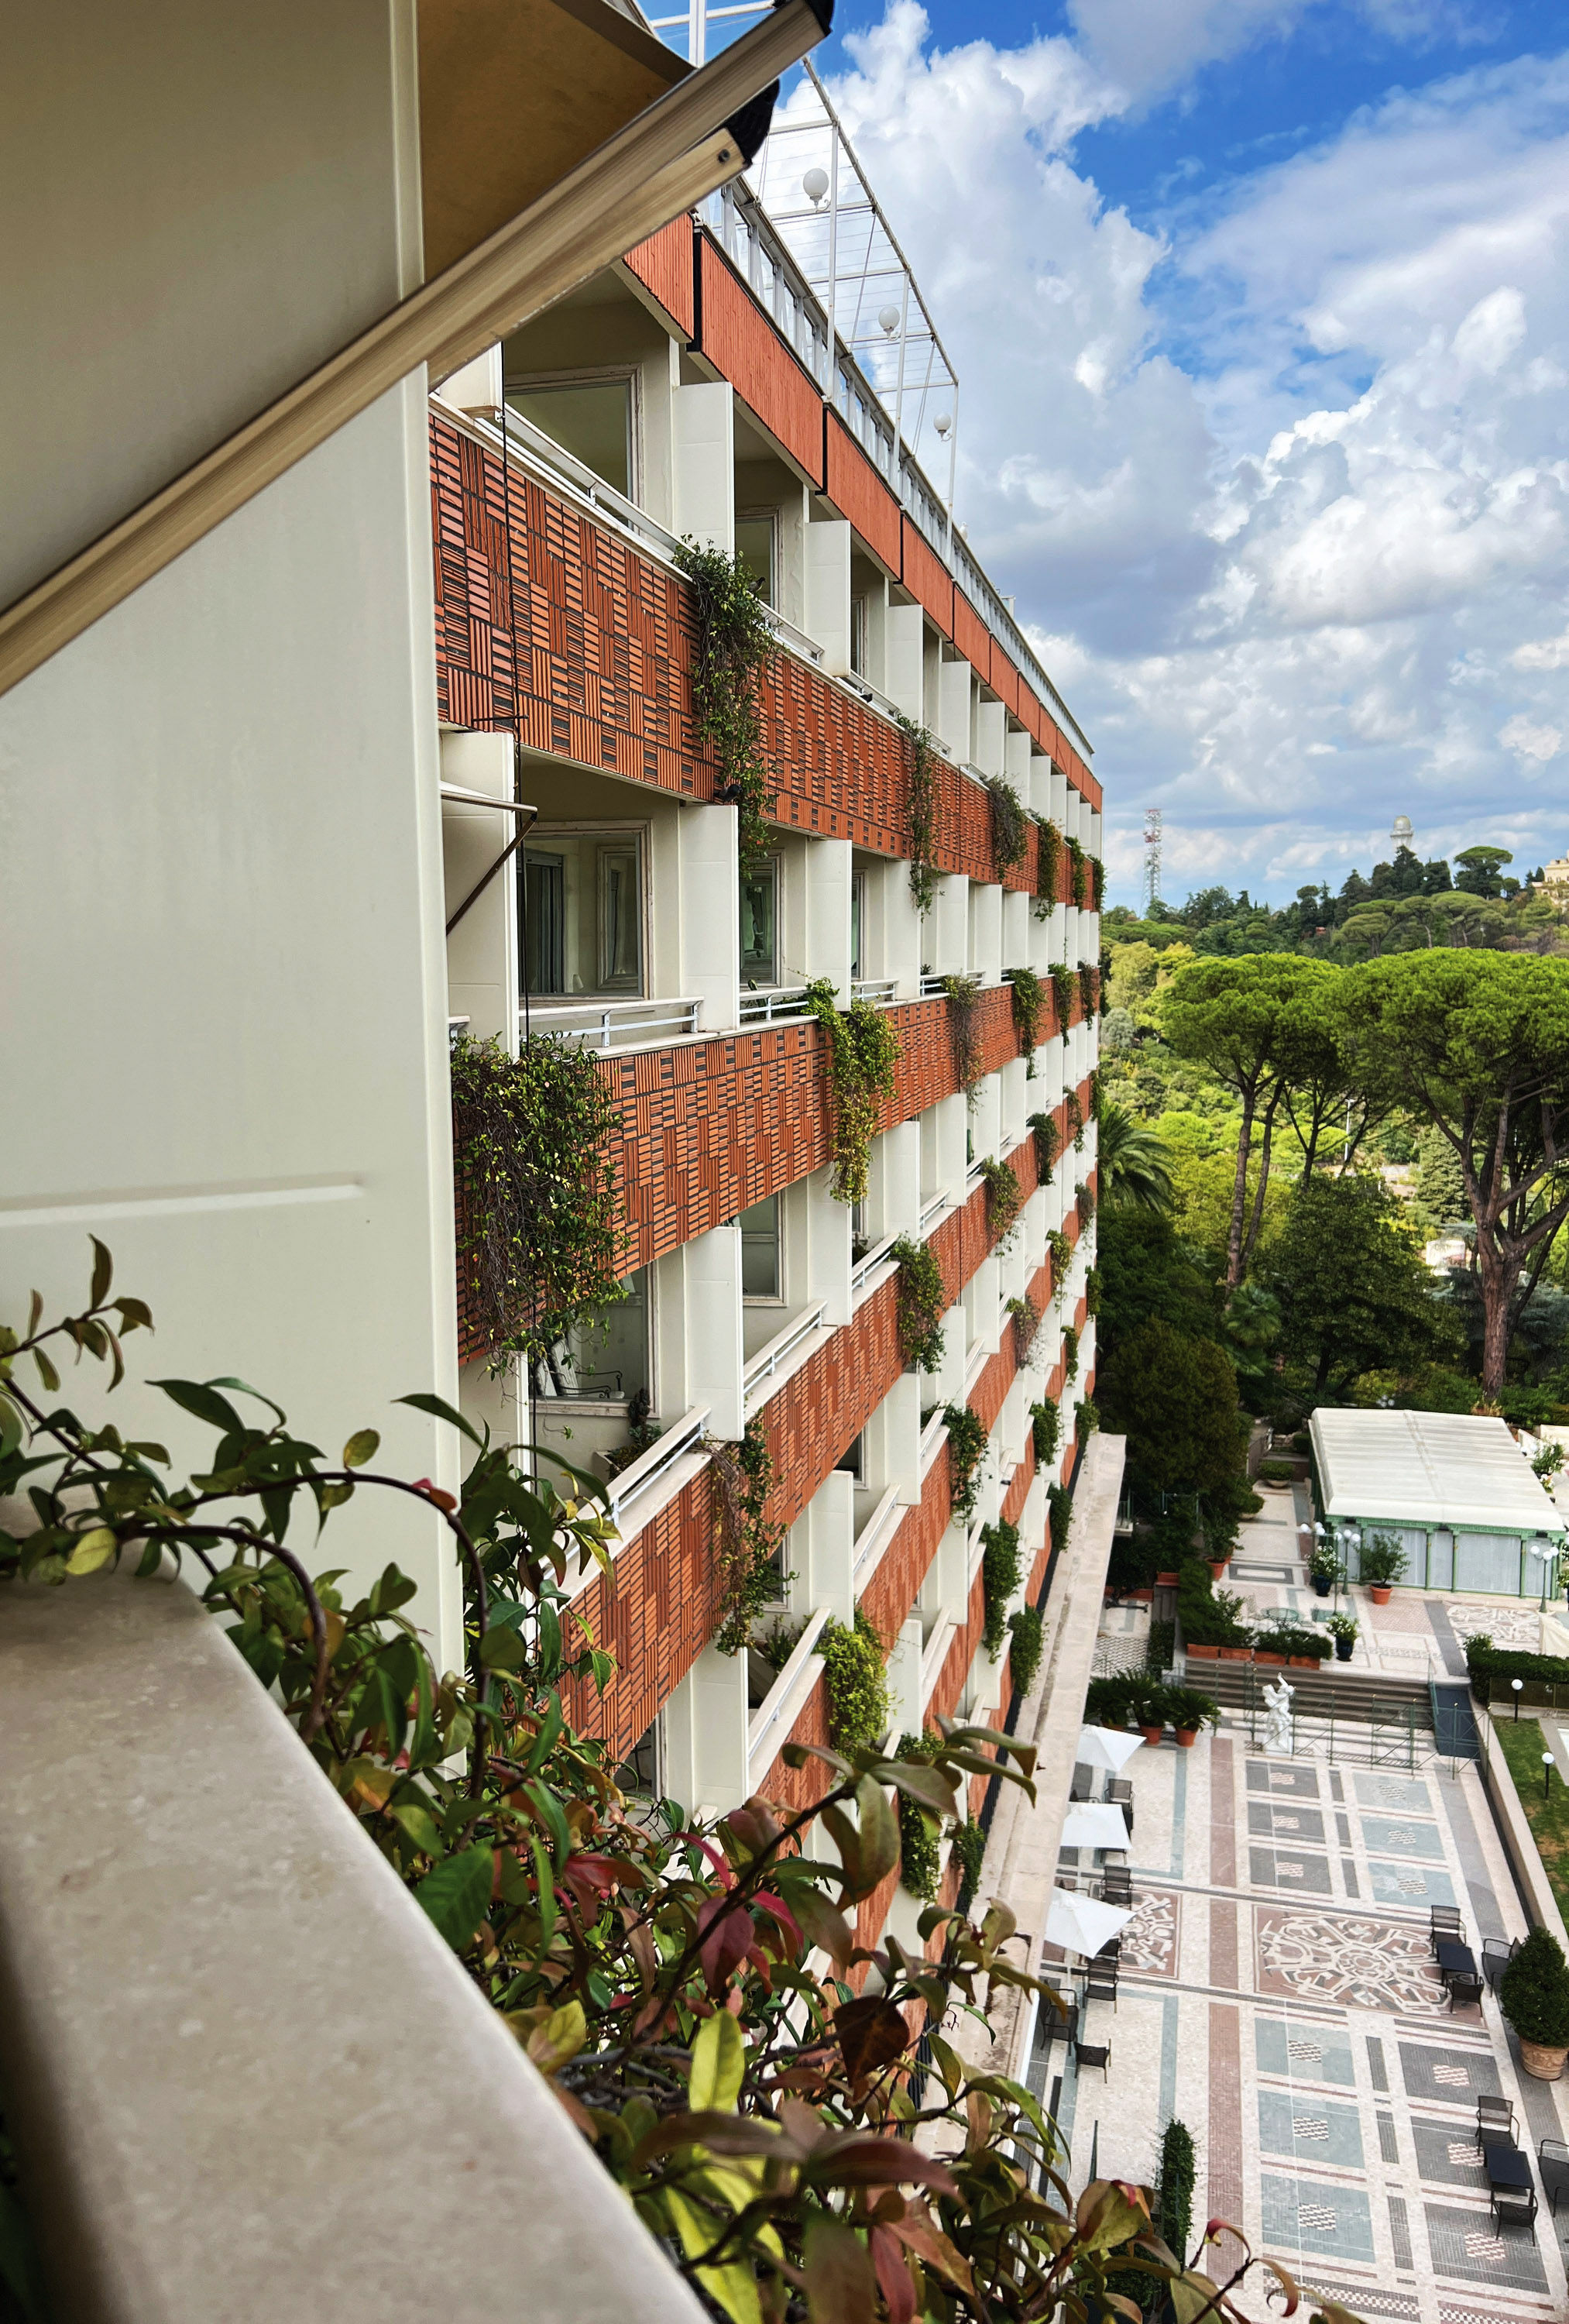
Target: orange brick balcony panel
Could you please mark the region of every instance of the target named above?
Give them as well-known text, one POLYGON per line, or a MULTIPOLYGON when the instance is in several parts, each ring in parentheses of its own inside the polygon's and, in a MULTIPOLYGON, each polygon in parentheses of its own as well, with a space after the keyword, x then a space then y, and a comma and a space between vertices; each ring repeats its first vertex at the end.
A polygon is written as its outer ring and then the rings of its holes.
MULTIPOLYGON (((758 1787, 763 1796, 796 1812, 811 1804, 831 1784, 831 1773, 820 1762, 810 1762, 803 1768, 789 1767, 782 1757, 776 1757, 758 1787)), ((789 1741, 829 1748, 829 1737, 826 1694, 819 1663, 819 1677, 790 1732, 789 1741)))
POLYGON ((636 1745, 710 1639, 719 1620, 719 1596, 713 1554, 712 1476, 706 1468, 624 1548, 614 1563, 612 1585, 598 1574, 573 1608, 577 1623, 616 1656, 617 1674, 601 1699, 590 1684, 566 1690, 566 1716, 580 1732, 603 1737, 621 1757, 636 1745))
POLYGON ((881 1559, 860 1602, 885 1642, 891 1642, 910 1613, 951 1514, 950 1463, 945 1457, 933 1462, 923 1481, 922 1501, 906 1513, 881 1559))
POLYGON ((902 514, 902 577, 904 585, 920 602, 945 637, 952 637, 954 586, 950 575, 909 518, 902 514))
POLYGON ((994 637, 990 641, 989 663, 991 689, 1014 715, 1018 715, 1023 683, 1014 663, 994 637))
POLYGON ((953 594, 953 638, 955 645, 986 682, 989 683, 992 640, 987 627, 963 591, 956 586, 953 594))
POLYGON ((909 751, 900 730, 793 656, 779 653, 766 667, 761 689, 765 755, 778 788, 774 820, 825 837, 843 837, 889 856, 907 856, 909 846, 909 751))
POLYGON ((716 242, 704 231, 696 244, 701 280, 701 313, 697 346, 819 489, 823 484, 823 403, 819 389, 759 308, 716 242))
POLYGON ((690 216, 684 213, 626 254, 623 263, 653 295, 690 341, 695 328, 695 286, 693 228, 690 216))
POLYGON ((901 571, 901 512, 896 499, 835 411, 828 410, 826 425, 826 494, 871 550, 896 576, 901 571))

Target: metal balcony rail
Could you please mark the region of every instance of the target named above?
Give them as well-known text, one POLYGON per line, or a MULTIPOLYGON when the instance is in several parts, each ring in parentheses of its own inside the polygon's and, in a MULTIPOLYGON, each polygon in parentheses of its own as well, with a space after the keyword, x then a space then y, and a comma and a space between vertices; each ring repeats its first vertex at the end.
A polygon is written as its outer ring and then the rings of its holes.
POLYGON ((825 659, 824 649, 773 607, 766 604, 761 608, 765 621, 780 642, 815 667, 821 667, 825 659))
POLYGON ((741 181, 733 180, 702 206, 702 212, 718 241, 793 350, 825 396, 830 386, 829 331, 826 313, 756 198, 741 181))
POLYGON ((922 1205, 920 1215, 921 1231, 923 1237, 949 1208, 950 1199, 947 1190, 941 1190, 931 1197, 922 1205))
POLYGON ((765 1381, 775 1377, 785 1362, 821 1325, 826 1302, 820 1301, 800 1314, 743 1366, 743 1389, 748 1397, 765 1381))
POLYGON ((858 1595, 870 1579, 896 1525, 898 1514, 898 1489, 891 1484, 882 1495, 854 1539, 852 1581, 858 1595))
POLYGON ((919 983, 922 999, 946 998, 946 973, 940 973, 923 972, 919 983))
POLYGON ((852 1297, 861 1290, 874 1274, 887 1259, 896 1237, 889 1235, 885 1237, 861 1258, 853 1267, 851 1277, 852 1297))
POLYGON ((739 1001, 739 1015, 742 1025, 767 1023, 800 1019, 809 1013, 804 1007, 805 986, 742 991, 739 1001))
POLYGON ((656 553, 664 563, 673 563, 680 544, 676 537, 523 415, 508 407, 504 414, 504 439, 500 427, 475 417, 470 422, 480 433, 506 447, 554 489, 565 487, 568 493, 656 553))
POLYGON ((679 1461, 696 1452, 711 1407, 702 1406, 691 1408, 651 1446, 609 1483, 607 1492, 612 1514, 619 1526, 622 1510, 656 1483, 679 1461))
POLYGON ((669 1000, 532 997, 527 1010, 530 1032, 556 1034, 604 1052, 661 1045, 668 1040, 695 1035, 701 1030, 702 1001, 697 999, 669 1000))
POLYGON ((748 1789, 757 1789, 798 1716, 799 1702, 809 1691, 808 1678, 817 1643, 830 1616, 827 1607, 814 1610, 795 1646, 762 1703, 752 1713, 748 1726, 748 1789))
POLYGON ((879 1006, 892 1004, 896 1000, 898 980, 894 978, 856 980, 851 984, 852 1000, 879 1006))

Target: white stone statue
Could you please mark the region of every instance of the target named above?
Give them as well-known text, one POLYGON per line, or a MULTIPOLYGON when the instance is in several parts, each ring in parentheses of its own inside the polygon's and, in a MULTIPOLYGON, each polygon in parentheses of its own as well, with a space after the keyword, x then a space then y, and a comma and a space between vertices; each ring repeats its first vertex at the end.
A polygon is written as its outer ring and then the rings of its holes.
POLYGON ((1267 1756, 1289 1757, 1293 1755, 1293 1691, 1282 1677, 1275 1685, 1263 1689, 1263 1699, 1267 1708, 1267 1721, 1263 1748, 1267 1756))

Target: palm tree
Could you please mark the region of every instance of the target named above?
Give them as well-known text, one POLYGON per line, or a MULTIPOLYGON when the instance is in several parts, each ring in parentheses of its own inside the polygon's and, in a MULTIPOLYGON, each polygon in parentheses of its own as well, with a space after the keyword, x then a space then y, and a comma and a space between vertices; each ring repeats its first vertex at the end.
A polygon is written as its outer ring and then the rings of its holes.
POLYGON ((1170 1162, 1162 1141, 1153 1130, 1139 1123, 1122 1105, 1105 1102, 1099 1111, 1096 1156, 1104 1199, 1113 1203, 1153 1211, 1170 1210, 1175 1198, 1170 1162))

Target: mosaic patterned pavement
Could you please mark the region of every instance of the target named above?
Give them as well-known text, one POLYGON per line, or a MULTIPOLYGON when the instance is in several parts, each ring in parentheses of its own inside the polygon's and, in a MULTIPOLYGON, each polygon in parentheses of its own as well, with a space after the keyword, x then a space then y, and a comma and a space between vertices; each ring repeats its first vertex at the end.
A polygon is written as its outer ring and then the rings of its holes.
MULTIPOLYGON (((1193 2132, 1199 2167, 1194 2216, 1227 2218, 1316 2290, 1372 2319, 1411 2324, 1560 2324, 1569 2314, 1564 2258, 1569 2208, 1555 2223, 1543 2202, 1537 2234, 1494 2228, 1474 2140, 1476 2096, 1503 2092, 1514 2101, 1521 2145, 1569 2135, 1569 2085, 1546 2087, 1522 2077, 1494 2001, 1451 2013, 1428 1949, 1427 1900, 1457 1900, 1471 1940, 1522 1933, 1525 1923, 1483 1794, 1470 1767, 1384 1770, 1259 1757, 1239 1727, 1188 1750, 1139 1751, 1127 1770, 1134 1784, 1136 1916, 1124 1936, 1118 2002, 1090 2004, 1082 2038, 1111 2045, 1108 2070, 1078 2081, 1061 2040, 1035 2054, 1031 2078, 1071 2141, 1076 2187, 1091 2172, 1151 2180, 1163 2123, 1179 2114, 1193 2132)), ((1262 2286, 1242 2301, 1261 2324, 1270 2313, 1262 2286)), ((1227 2273, 1240 2254, 1223 2239, 1214 2273, 1227 2273)))

